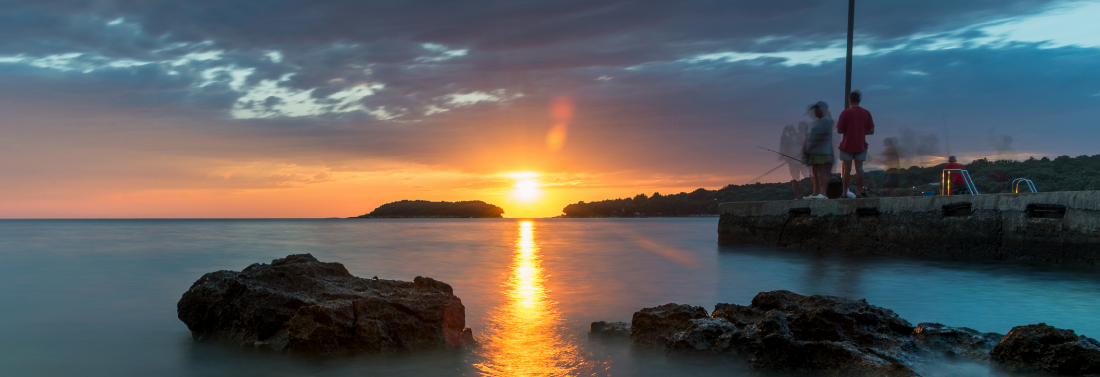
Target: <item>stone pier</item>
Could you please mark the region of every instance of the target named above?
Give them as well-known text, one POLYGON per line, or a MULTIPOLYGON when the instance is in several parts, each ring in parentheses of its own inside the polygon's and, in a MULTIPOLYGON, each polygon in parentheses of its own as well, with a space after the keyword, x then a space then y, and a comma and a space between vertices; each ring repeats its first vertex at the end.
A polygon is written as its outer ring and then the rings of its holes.
POLYGON ((755 245, 808 250, 826 250, 950 259, 1018 261, 1057 264, 1100 266, 1100 191, 1077 191, 1071 192, 880 198, 722 203, 719 208, 719 245, 755 245))

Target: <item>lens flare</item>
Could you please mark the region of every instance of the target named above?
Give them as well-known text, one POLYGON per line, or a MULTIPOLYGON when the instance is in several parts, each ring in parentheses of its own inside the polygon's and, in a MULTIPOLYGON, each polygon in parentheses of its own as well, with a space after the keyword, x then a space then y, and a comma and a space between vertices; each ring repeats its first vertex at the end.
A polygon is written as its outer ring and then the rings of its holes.
POLYGON ((573 117, 575 107, 573 99, 567 96, 558 96, 553 99, 550 104, 550 114, 553 121, 553 125, 546 135, 546 145, 548 150, 553 151, 559 150, 564 146, 568 136, 568 129, 573 117))
POLYGON ((558 151, 563 147, 566 141, 568 132, 568 128, 567 124, 556 124, 547 132, 546 141, 547 149, 551 151, 558 151))

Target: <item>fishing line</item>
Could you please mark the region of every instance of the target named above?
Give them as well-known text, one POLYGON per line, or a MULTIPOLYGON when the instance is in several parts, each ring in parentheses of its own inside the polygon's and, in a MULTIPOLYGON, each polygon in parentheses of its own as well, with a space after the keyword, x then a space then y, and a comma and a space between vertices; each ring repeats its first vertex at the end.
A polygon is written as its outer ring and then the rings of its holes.
MULTIPOLYGON (((758 146, 757 148, 766 150, 772 152, 799 162, 800 164, 802 160, 787 155, 780 152, 776 151, 766 148, 758 146)), ((877 192, 866 187, 863 187, 864 190, 878 195, 882 197, 886 197, 887 196, 877 192)), ((843 179, 842 177, 836 174, 832 173, 827 173, 832 176, 843 179)), ((849 185, 854 185, 854 182, 850 181, 849 185)))
POLYGON ((746 185, 757 181, 761 178, 767 175, 784 166, 788 164, 785 162, 763 174, 746 183, 746 185))

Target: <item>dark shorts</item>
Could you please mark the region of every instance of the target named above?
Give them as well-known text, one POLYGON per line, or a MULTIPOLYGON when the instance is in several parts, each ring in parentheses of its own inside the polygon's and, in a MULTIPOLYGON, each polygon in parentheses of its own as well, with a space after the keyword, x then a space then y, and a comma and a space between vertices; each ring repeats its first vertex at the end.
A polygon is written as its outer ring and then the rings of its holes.
POLYGON ((831 163, 831 156, 827 154, 810 154, 807 160, 807 165, 823 165, 831 163))
POLYGON ((894 173, 885 173, 884 186, 887 188, 899 188, 900 184, 900 174, 894 173))

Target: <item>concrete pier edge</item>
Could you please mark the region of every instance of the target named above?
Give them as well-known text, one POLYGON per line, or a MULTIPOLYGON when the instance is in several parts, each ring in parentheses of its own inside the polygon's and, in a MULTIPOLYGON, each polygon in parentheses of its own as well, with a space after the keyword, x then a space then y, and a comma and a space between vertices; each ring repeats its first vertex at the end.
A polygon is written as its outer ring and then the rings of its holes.
POLYGON ((876 198, 722 203, 719 207, 718 243, 722 245, 756 245, 809 250, 832 250, 861 253, 913 256, 947 259, 1021 261, 1054 264, 1100 265, 1100 191, 1075 191, 1011 194, 876 198))

